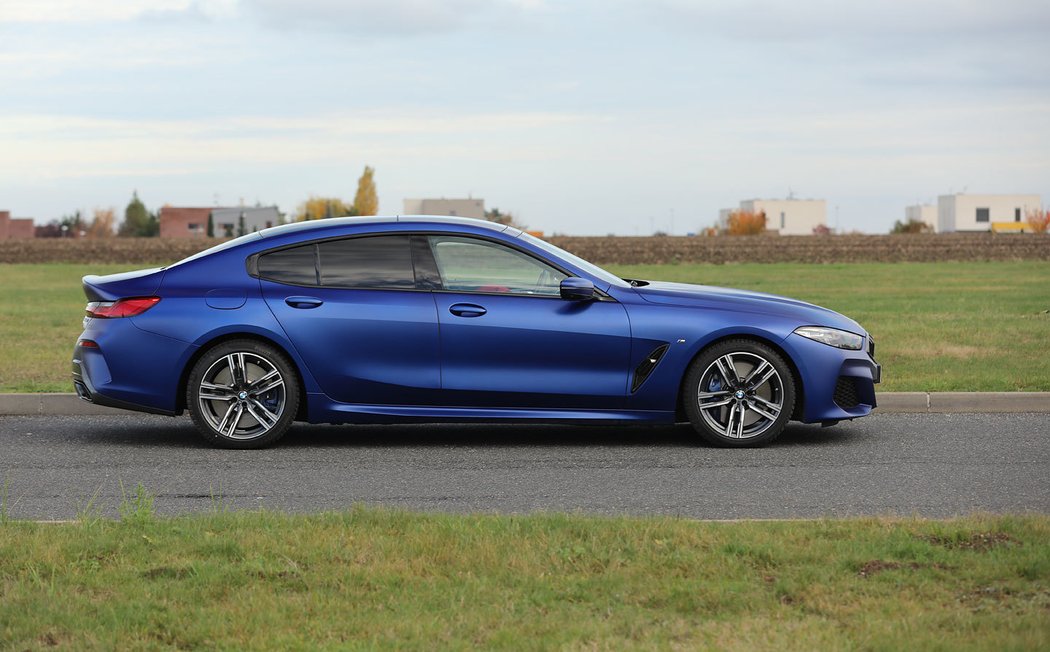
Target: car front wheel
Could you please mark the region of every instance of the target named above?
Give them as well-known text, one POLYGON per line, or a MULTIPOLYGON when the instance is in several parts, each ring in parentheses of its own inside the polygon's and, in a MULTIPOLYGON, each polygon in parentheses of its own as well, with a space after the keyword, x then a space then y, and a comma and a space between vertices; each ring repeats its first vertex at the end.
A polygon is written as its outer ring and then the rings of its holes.
POLYGON ((791 371, 781 355, 766 345, 749 340, 728 340, 717 344, 704 351, 690 366, 683 388, 683 403, 693 428, 706 440, 716 445, 732 447, 750 447, 768 444, 782 432, 790 418, 795 406, 796 389, 791 371))
POLYGON ((234 340, 215 345, 199 359, 189 374, 186 403, 192 419, 200 434, 212 444, 227 448, 260 448, 274 443, 286 433, 295 418, 300 398, 300 389, 291 363, 283 353, 264 343, 252 340, 234 340))

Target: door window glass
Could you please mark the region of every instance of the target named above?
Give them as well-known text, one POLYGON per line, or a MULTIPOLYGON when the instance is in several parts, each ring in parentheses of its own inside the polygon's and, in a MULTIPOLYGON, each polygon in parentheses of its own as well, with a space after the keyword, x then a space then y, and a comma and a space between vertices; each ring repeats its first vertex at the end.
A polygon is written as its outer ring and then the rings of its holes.
POLYGON ((568 275, 526 254, 505 246, 485 240, 452 236, 430 236, 430 242, 441 277, 444 289, 458 291, 506 293, 549 296, 560 296, 560 282, 568 275))
POLYGON ((415 284, 409 235, 391 235, 393 236, 363 237, 323 242, 318 244, 322 285, 327 287, 389 289, 414 289, 415 284))
POLYGON ((317 286, 316 261, 316 245, 309 244, 302 246, 290 248, 264 254, 258 258, 258 272, 260 277, 278 282, 296 285, 317 286))

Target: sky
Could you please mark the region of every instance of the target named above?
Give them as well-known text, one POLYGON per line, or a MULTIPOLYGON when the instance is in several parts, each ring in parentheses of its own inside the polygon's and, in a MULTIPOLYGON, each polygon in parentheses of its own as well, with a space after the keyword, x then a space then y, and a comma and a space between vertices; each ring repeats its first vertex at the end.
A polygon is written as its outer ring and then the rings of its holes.
POLYGON ((838 0, 741 0, 733 2, 674 0, 236 0, 0 0, 0 209, 44 222, 78 210, 125 206, 134 191, 153 211, 165 204, 184 206, 275 204, 288 213, 312 194, 352 199, 365 164, 374 167, 382 214, 397 214, 409 197, 477 197, 545 233, 646 235, 656 230, 682 235, 715 223, 719 210, 752 198, 818 198, 827 200, 829 225, 844 231, 886 232, 911 203, 935 203, 938 195, 956 193, 1034 193, 1050 204, 1050 6, 1046 0, 921 0, 857 3, 838 0))

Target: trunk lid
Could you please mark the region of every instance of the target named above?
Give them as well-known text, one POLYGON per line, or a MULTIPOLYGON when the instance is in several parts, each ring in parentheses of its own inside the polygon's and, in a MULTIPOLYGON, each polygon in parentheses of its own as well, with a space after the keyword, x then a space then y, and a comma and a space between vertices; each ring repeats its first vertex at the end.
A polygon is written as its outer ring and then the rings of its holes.
POLYGON ((146 296, 154 295, 160 285, 164 272, 161 267, 107 275, 88 275, 81 278, 84 292, 89 301, 114 301, 122 298, 146 296))

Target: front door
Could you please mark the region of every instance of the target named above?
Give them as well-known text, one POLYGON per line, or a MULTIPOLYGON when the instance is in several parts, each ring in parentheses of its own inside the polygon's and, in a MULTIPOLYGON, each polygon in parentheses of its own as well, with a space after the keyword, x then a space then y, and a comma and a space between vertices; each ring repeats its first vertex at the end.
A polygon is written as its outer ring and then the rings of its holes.
POLYGON ((525 252, 485 239, 457 236, 432 235, 429 239, 443 288, 434 292, 440 331, 442 392, 445 404, 469 407, 548 408, 623 408, 627 389, 630 347, 630 327, 625 307, 613 300, 571 301, 560 299, 559 283, 567 275, 525 252))

